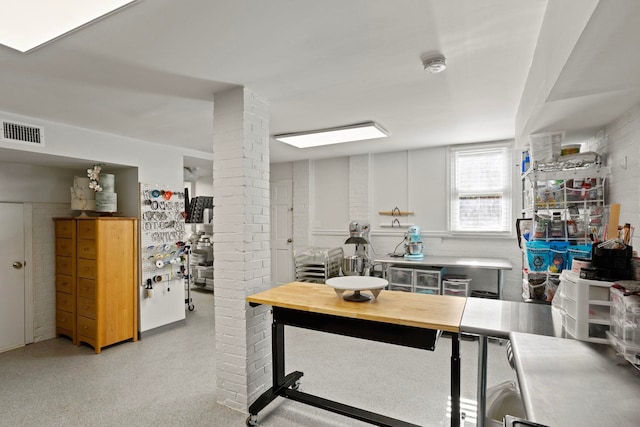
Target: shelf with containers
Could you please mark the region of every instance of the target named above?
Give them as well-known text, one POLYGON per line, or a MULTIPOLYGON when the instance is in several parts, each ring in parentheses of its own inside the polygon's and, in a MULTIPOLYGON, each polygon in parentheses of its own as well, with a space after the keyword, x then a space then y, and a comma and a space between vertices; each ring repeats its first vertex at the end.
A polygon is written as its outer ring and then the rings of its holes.
POLYGON ((469 296, 470 292, 470 284, 472 279, 465 277, 457 277, 448 275, 443 277, 442 284, 443 295, 456 296, 465 297, 469 296))
POLYGON ((558 301, 554 301, 554 305, 561 308, 563 328, 569 337, 585 341, 607 344, 607 333, 611 328, 611 315, 610 288, 615 283, 606 281, 583 279, 573 272, 566 270, 560 274, 560 286, 557 295, 558 301))
MULTIPOLYGON (((556 162, 543 163, 533 162, 522 174, 522 218, 530 219, 530 230, 523 230, 524 244, 520 244, 523 251, 523 300, 528 301, 542 301, 551 302, 560 279, 559 275, 565 269, 570 269, 572 258, 590 258, 592 242, 602 236, 606 213, 605 201, 606 179, 609 174, 609 169, 602 165, 601 158, 597 153, 581 153, 565 156, 560 156, 556 162)), ((523 168, 527 165, 526 159, 523 159, 523 168)))
POLYGON ((443 268, 408 268, 396 266, 389 266, 386 270, 386 276, 388 283, 387 290, 401 291, 428 294, 433 294, 438 295, 442 294, 442 280, 443 268))
POLYGON ((610 288, 610 329, 607 333, 607 338, 610 344, 616 349, 618 353, 637 368, 640 369, 640 298, 638 282, 631 282, 621 281, 610 288))

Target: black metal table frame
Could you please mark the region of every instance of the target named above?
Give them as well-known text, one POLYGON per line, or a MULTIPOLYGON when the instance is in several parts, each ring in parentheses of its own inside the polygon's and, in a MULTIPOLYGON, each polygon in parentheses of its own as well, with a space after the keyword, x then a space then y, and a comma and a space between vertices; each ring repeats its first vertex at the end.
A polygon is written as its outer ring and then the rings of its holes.
MULTIPOLYGON (((272 326, 272 364, 273 386, 256 399, 249 408, 249 417, 246 425, 257 425, 257 414, 279 396, 320 408, 379 426, 408 426, 417 427, 417 425, 320 397, 299 391, 298 385, 303 373, 297 370, 285 376, 285 350, 284 329, 285 325, 388 343, 415 348, 433 351, 442 332, 437 330, 323 314, 274 306, 272 326)), ((451 427, 460 427, 460 333, 450 333, 452 343, 451 360, 451 427)), ((252 307, 258 305, 251 302, 252 307)))

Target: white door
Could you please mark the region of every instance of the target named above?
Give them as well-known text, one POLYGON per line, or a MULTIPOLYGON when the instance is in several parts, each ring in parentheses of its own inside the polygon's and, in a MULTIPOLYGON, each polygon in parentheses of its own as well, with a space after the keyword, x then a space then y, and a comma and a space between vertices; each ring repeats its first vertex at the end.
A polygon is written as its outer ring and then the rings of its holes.
POLYGON ((292 237, 293 235, 293 209, 292 180, 285 180, 272 183, 271 188, 271 254, 272 276, 272 284, 277 285, 288 283, 294 280, 294 270, 292 237))
POLYGON ((0 334, 0 352, 23 346, 25 345, 25 302, 24 245, 24 210, 22 204, 0 203, 0 334))

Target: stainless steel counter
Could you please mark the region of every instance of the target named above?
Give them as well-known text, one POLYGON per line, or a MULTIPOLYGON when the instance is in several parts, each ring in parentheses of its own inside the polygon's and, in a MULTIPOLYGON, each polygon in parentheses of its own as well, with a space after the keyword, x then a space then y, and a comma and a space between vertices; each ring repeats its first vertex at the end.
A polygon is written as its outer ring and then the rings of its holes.
POLYGON ((528 420, 555 427, 591 426, 595 427, 610 426, 640 426, 640 372, 623 359, 617 356, 613 348, 607 345, 589 343, 580 341, 513 332, 510 335, 518 379, 528 420))
POLYGON ((408 260, 403 257, 396 257, 386 256, 373 259, 373 263, 388 263, 407 266, 427 266, 479 268, 485 269, 506 270, 510 270, 513 268, 508 259, 496 258, 457 257, 451 256, 430 256, 426 255, 420 260, 408 260))
POLYGON ((483 427, 485 423, 487 379, 487 343, 488 337, 503 338, 507 339, 512 331, 551 336, 562 336, 562 321, 560 313, 549 305, 477 298, 467 298, 467 300, 460 327, 461 333, 479 335, 478 346, 477 410, 478 427, 483 427))
POLYGON ((559 337, 562 336, 562 322, 560 314, 549 305, 477 298, 467 298, 467 301, 461 324, 461 332, 466 333, 508 339, 510 332, 521 332, 533 334, 559 337))
POLYGON ((473 268, 497 270, 497 292, 499 299, 502 299, 504 279, 503 274, 503 270, 511 270, 513 267, 508 259, 498 258, 462 257, 448 256, 429 256, 425 255, 422 260, 408 260, 402 257, 395 257, 387 256, 375 258, 373 264, 382 264, 386 266, 395 265, 411 268, 420 267, 450 267, 473 268))

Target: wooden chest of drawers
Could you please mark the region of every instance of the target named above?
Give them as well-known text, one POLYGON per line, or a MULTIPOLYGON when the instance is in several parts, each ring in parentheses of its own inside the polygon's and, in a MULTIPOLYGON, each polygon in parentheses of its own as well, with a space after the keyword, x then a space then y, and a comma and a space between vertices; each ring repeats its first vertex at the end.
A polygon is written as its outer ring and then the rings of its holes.
POLYGON ((76 344, 87 343, 94 347, 96 353, 100 353, 103 347, 130 339, 137 342, 137 220, 133 218, 90 218, 56 219, 56 254, 57 312, 57 333, 71 337, 76 344))
POLYGON ((76 315, 76 285, 75 264, 76 260, 75 245, 75 238, 76 234, 75 221, 72 219, 56 219, 55 227, 56 269, 56 275, 55 279, 56 287, 56 335, 64 335, 72 339, 73 344, 77 344, 76 315))

